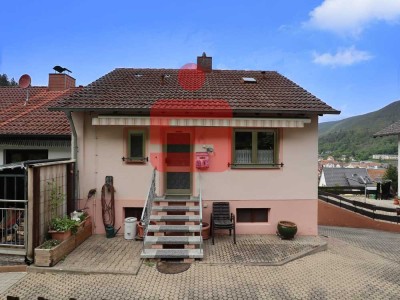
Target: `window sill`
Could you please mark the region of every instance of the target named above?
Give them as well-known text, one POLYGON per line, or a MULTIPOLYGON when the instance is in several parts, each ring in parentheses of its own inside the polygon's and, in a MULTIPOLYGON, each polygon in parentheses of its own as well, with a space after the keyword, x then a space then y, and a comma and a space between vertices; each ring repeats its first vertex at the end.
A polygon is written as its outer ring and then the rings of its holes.
POLYGON ((123 161, 127 164, 146 164, 148 162, 148 158, 147 157, 143 158, 135 158, 123 157, 122 160, 123 161))
POLYGON ((267 164, 269 165, 263 164, 228 164, 229 167, 231 167, 231 169, 276 169, 274 170, 283 168, 283 163, 279 164, 267 164))

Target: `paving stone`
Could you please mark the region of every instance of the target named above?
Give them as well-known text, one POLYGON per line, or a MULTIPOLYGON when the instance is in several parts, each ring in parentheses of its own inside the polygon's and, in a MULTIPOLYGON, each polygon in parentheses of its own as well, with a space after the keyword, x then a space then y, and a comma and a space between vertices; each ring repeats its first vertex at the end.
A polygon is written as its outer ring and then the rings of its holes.
POLYGON ((15 284, 25 276, 27 274, 24 272, 17 272, 15 273, 0 273, 0 294, 5 291, 10 287, 15 284))
POLYGON ((312 251, 317 248, 324 246, 325 242, 318 237, 299 236, 292 240, 283 240, 275 235, 238 235, 236 246, 233 242, 233 238, 227 235, 215 236, 215 245, 212 245, 211 239, 204 241, 204 250, 205 254, 204 259, 199 263, 212 264, 258 264, 269 265, 280 264, 289 261, 299 255, 312 251))
POLYGON ((52 268, 44 268, 51 271, 63 270, 70 272, 81 272, 112 273, 137 274, 141 264, 140 253, 142 249, 142 242, 133 240, 125 240, 121 234, 113 238, 107 238, 103 235, 93 235, 70 254, 62 261, 52 268))
POLYGON ((400 263, 400 234, 396 233, 366 229, 360 229, 340 227, 320 226, 319 229, 319 234, 322 235, 336 238, 375 254, 382 256, 395 262, 400 263))
POLYGON ((0 266, 6 266, 21 265, 25 265, 24 256, 18 255, 12 255, 0 254, 0 266))
MULTIPOLYGON (((208 259, 212 260, 225 251, 225 256, 234 255, 226 261, 236 261, 239 263, 219 264, 196 262, 186 272, 172 275, 159 273, 154 264, 144 263, 141 267, 137 276, 101 274, 82 275, 72 274, 28 273, 22 280, 0 295, 0 299, 5 299, 6 295, 18 296, 22 299, 36 299, 38 295, 50 299, 68 299, 72 297, 80 299, 276 299, 400 299, 400 288, 399 284, 400 272, 399 264, 387 257, 374 253, 352 243, 351 235, 343 235, 349 242, 333 237, 323 238, 328 244, 328 250, 310 256, 306 256, 281 266, 244 265, 243 261, 259 261, 279 248, 265 252, 261 247, 255 247, 256 250, 246 250, 253 245, 262 245, 266 242, 256 237, 247 236, 242 240, 246 254, 238 256, 231 240, 224 241, 220 236, 216 241, 221 249, 210 246, 210 251, 215 254, 208 259)), ((377 239, 382 232, 374 231, 377 239)), ((311 241, 304 241, 305 245, 311 241)), ((280 245, 280 241, 274 241, 280 245)))

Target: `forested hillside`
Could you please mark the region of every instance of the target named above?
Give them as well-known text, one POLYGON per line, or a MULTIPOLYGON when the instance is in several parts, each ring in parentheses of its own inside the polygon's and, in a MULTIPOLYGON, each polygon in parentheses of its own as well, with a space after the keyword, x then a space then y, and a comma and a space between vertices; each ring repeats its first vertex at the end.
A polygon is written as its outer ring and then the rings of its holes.
POLYGON ((319 124, 319 153, 330 153, 337 157, 344 155, 356 157, 356 159, 365 160, 369 158, 374 154, 397 154, 397 137, 373 138, 373 134, 396 121, 400 120, 400 101, 396 101, 377 111, 362 115, 356 116, 339 121, 329 122, 319 124))

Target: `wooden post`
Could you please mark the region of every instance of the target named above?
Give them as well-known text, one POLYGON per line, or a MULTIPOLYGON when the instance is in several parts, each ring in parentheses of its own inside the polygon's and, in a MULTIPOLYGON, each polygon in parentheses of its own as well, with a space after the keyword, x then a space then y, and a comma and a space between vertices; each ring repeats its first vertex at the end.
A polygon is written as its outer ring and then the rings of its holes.
POLYGON ((35 167, 32 172, 33 176, 33 195, 32 212, 33 210, 32 219, 32 225, 34 225, 30 228, 32 231, 32 247, 33 249, 40 245, 40 168, 35 167))
POLYGON ((67 186, 66 189, 67 213, 68 215, 72 212, 78 208, 79 207, 75 207, 74 191, 75 188, 74 183, 74 163, 68 163, 66 167, 67 186))

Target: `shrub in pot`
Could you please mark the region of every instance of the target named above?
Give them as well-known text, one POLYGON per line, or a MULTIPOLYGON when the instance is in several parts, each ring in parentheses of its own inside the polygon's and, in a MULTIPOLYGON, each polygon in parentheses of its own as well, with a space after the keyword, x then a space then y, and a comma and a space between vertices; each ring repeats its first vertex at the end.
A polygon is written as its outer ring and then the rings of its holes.
POLYGON ((62 241, 66 239, 77 232, 77 231, 79 224, 76 220, 72 220, 66 216, 63 217, 57 217, 53 218, 50 222, 50 227, 49 232, 54 240, 60 240, 62 241))

